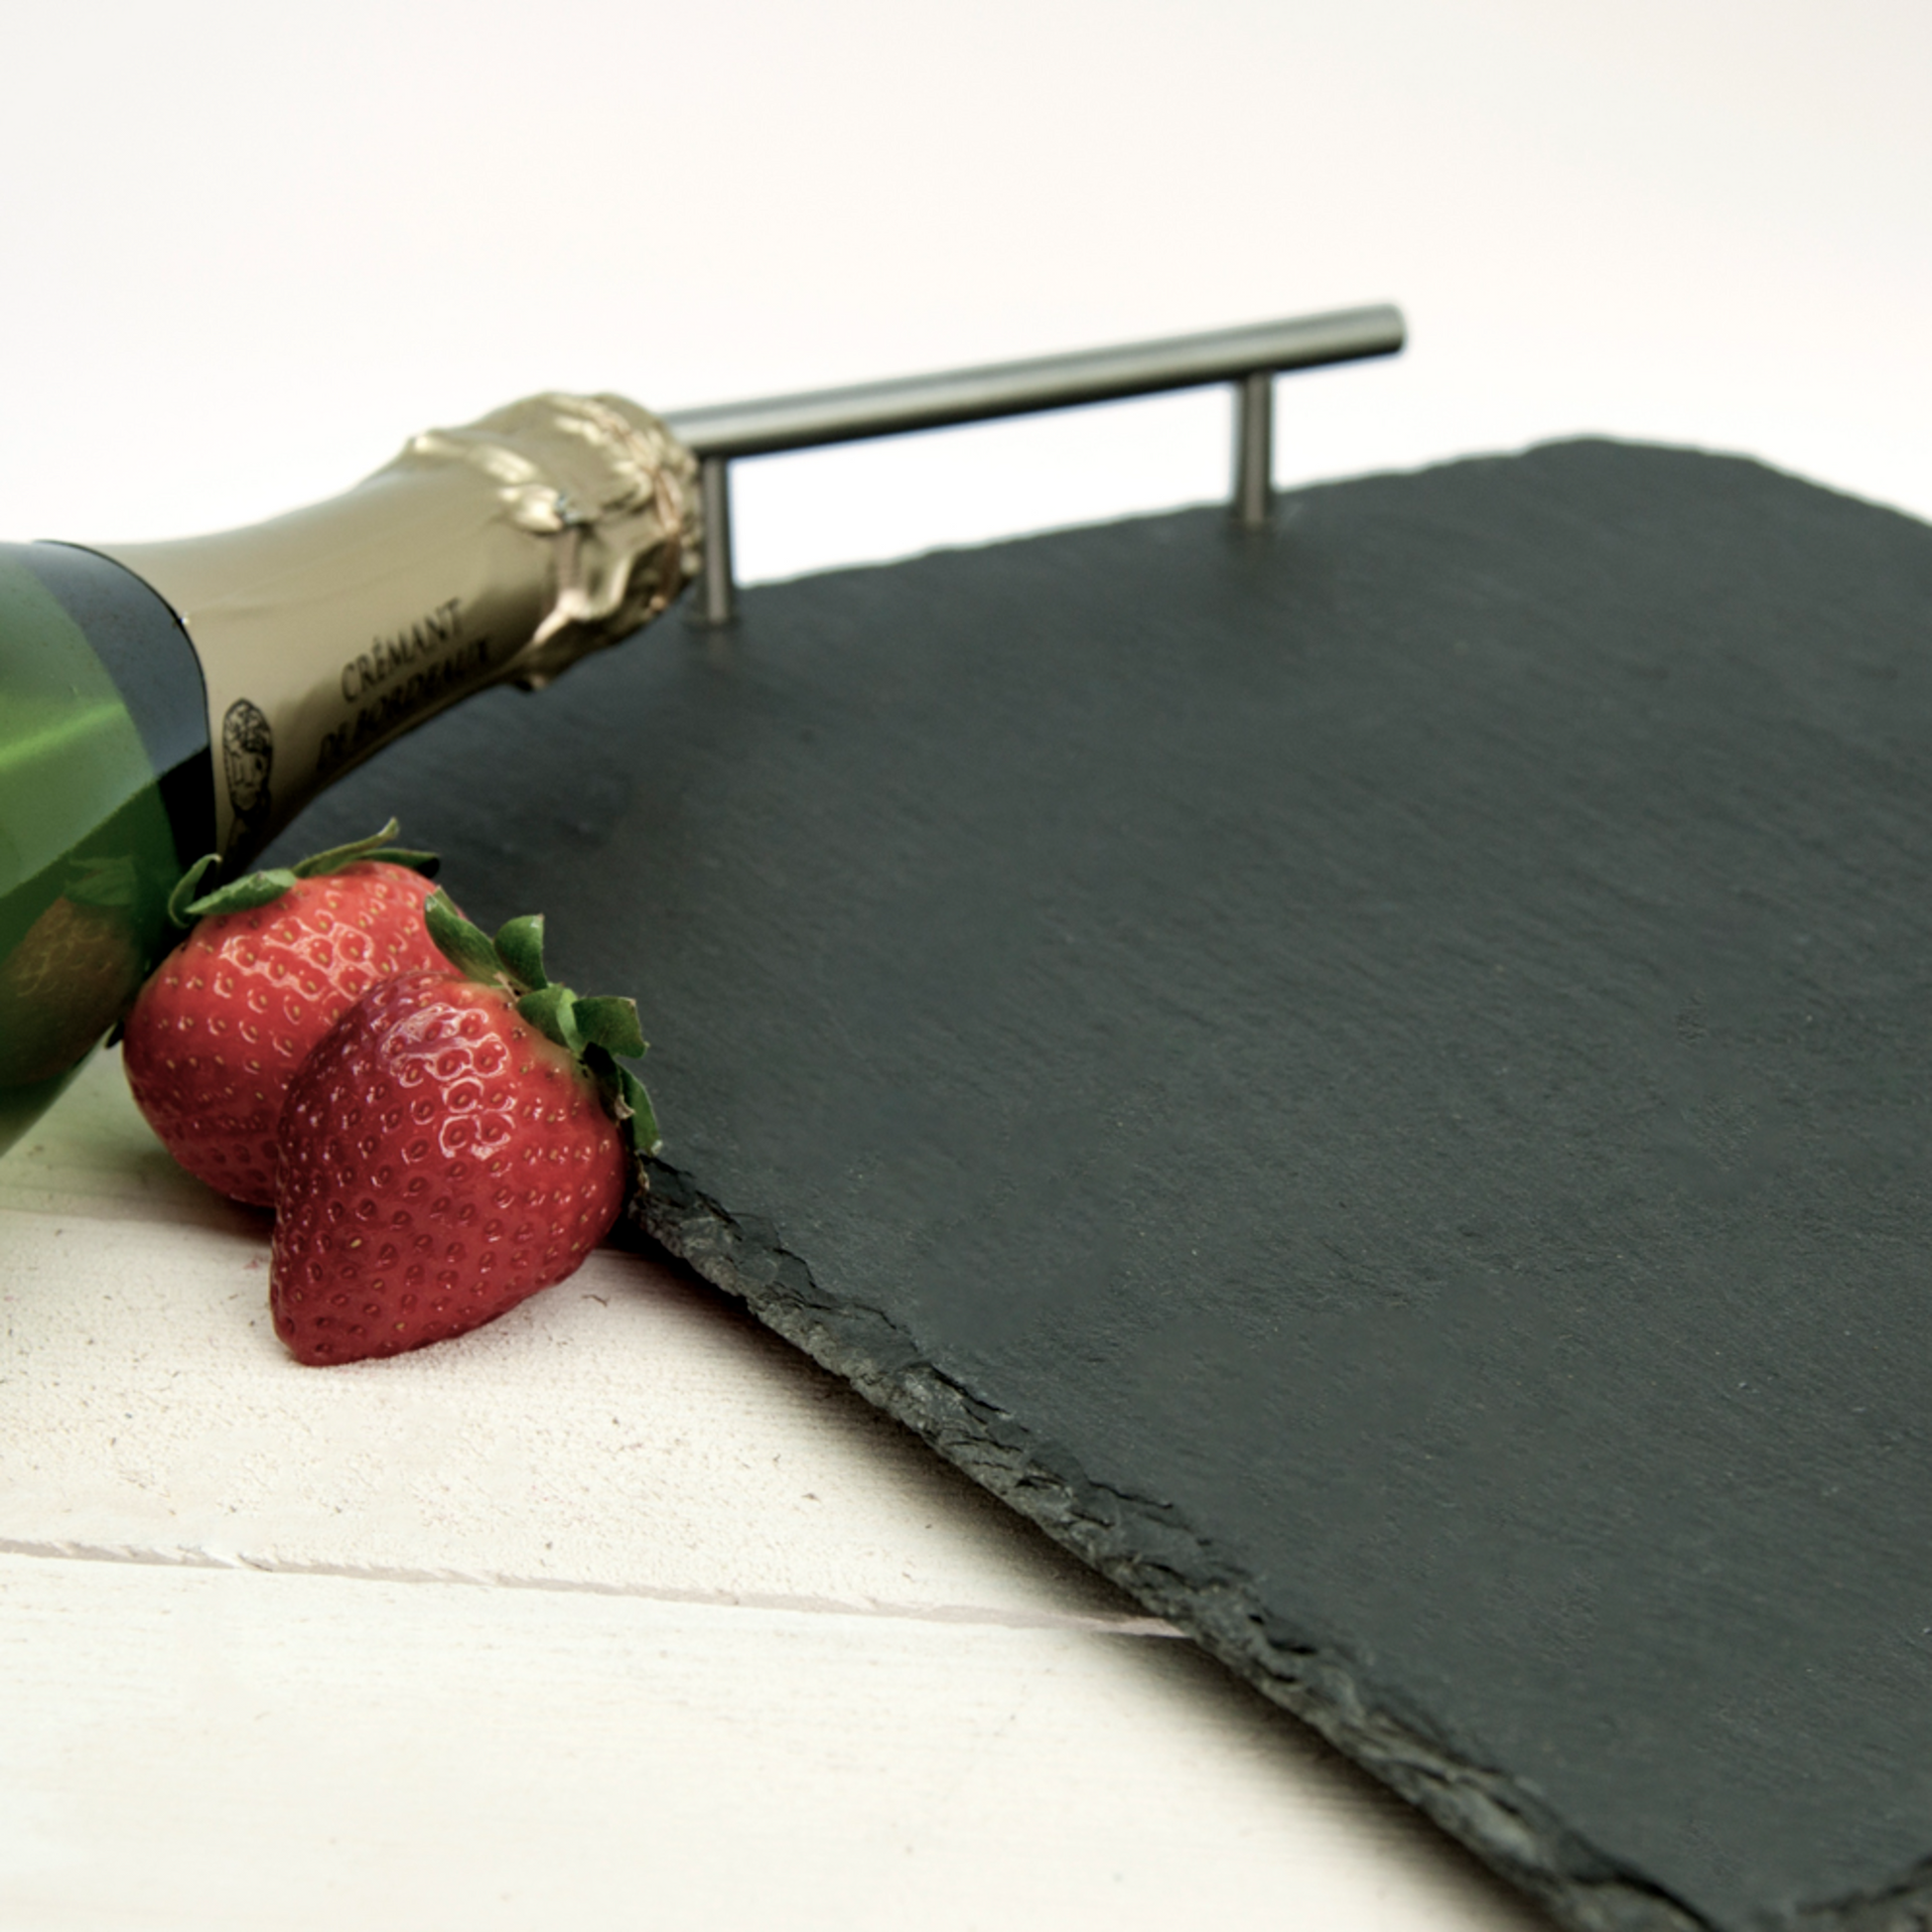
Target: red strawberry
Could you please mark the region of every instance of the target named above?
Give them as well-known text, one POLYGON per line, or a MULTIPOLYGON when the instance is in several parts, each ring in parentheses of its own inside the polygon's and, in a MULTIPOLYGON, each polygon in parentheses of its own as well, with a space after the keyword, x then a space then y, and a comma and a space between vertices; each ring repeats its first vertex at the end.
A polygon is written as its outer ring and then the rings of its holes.
POLYGON ((632 1153, 656 1146, 655 1124, 641 1084, 612 1056, 644 1051, 632 1001, 579 998, 543 976, 541 917, 511 920, 491 943, 438 892, 426 903, 427 924, 452 963, 389 980, 362 997, 312 1054, 291 1085, 283 1124, 269 1294, 276 1331, 301 1362, 318 1365, 392 1354, 466 1332, 573 1273, 616 1221, 633 1171, 632 1153))
POLYGON ((389 847, 396 830, 393 820, 380 834, 283 869, 252 875, 198 899, 190 897, 209 860, 187 875, 171 908, 179 922, 200 920, 143 986, 125 1023, 124 1063, 136 1103, 169 1150, 187 1171, 235 1199, 263 1206, 273 1204, 278 1125, 289 1080, 332 1027, 371 986, 396 974, 441 963, 423 925, 421 905, 434 889, 417 868, 434 865, 434 857, 389 847))

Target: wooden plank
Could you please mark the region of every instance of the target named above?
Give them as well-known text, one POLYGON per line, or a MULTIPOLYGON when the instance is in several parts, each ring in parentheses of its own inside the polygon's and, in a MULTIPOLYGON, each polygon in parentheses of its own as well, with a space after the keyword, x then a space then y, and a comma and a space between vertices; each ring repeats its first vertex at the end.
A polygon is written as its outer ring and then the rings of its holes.
POLYGON ((587 1923, 690 1927, 1098 1927, 1320 1925, 1332 1932, 1529 1932, 1530 1918, 1416 1818, 1184 1644, 1082 1632, 670 1603, 597 1595, 0 1557, 0 1920, 37 1931, 273 1925, 280 1932, 360 1924, 428 1932, 587 1923))

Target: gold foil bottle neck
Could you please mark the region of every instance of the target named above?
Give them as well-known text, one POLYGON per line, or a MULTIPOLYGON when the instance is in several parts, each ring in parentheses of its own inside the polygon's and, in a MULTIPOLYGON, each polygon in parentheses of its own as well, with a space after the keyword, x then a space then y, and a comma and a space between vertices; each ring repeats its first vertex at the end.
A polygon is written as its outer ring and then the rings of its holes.
POLYGON ((461 429, 427 431, 412 439, 391 468, 464 463, 487 479, 514 527, 553 541, 553 599, 511 676, 526 687, 538 688, 584 652, 616 641, 662 613, 700 569, 698 463, 656 417, 620 397, 547 393, 512 403, 461 429))
POLYGON ((231 864, 259 849, 324 784, 446 705, 495 682, 541 687, 586 652, 614 643, 663 612, 701 569, 699 465, 655 416, 621 397, 544 394, 508 405, 473 424, 416 435, 394 460, 340 496, 245 529, 171 543, 95 546, 142 577, 171 605, 194 642, 207 680, 220 849, 231 864))

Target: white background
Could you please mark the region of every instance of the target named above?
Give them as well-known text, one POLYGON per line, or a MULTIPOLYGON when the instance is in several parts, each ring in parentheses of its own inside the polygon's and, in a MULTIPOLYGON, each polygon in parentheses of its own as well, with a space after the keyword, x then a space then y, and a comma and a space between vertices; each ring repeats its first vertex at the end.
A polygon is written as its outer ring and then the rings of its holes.
MULTIPOLYGON (((664 409, 1393 299, 1409 313, 1413 345, 1401 360, 1292 378, 1281 394, 1277 475, 1287 483, 1595 431, 1739 451, 1923 515, 1932 513, 1931 10, 1920 0, 1399 0, 1080 2, 605 0, 68 5, 11 10, 0 217, 0 536, 139 539, 239 523, 345 487, 412 433, 543 387, 613 388, 664 409)), ((1220 494, 1227 465, 1225 399, 1212 392, 740 468, 740 574, 752 579, 1220 494)))

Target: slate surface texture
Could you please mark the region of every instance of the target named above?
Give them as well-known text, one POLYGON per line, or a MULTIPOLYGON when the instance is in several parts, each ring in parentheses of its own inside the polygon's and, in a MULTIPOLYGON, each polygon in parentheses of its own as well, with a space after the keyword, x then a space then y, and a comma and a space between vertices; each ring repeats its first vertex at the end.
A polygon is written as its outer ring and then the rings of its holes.
POLYGON ((1404 1793, 1577 1928, 1924 1927, 1932 1893, 1932 529, 1738 461, 1600 442, 1299 491, 1261 538, 1195 510, 753 590, 730 633, 669 621, 533 698, 494 692, 388 752, 309 813, 283 851, 362 833, 396 810, 476 917, 547 910, 555 968, 583 990, 638 993, 667 1144, 642 1220, 654 1236, 1404 1793))

